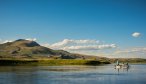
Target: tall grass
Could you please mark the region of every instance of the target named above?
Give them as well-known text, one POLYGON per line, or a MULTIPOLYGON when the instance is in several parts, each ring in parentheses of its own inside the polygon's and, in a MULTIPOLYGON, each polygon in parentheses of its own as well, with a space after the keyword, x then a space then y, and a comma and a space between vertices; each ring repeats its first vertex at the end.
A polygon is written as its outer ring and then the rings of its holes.
POLYGON ((95 60, 84 60, 70 59, 50 59, 44 60, 32 59, 34 60, 28 59, 23 60, 19 59, 20 60, 16 59, 10 59, 6 60, 0 60, 0 65, 94 65, 105 64, 109 64, 109 62, 102 62, 95 60))

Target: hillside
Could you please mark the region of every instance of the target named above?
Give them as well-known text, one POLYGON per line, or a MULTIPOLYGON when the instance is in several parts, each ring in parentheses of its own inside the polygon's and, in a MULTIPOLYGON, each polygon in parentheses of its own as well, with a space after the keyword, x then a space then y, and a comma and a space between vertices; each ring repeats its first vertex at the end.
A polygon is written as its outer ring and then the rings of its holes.
POLYGON ((63 56, 70 55, 70 53, 62 50, 53 50, 49 48, 44 47, 38 44, 37 42, 33 41, 26 40, 22 39, 20 39, 13 42, 10 42, 2 44, 0 44, 0 56, 14 56, 12 57, 16 56, 14 57, 20 56, 18 57, 22 56, 25 57, 40 56, 48 56, 46 57, 53 56, 63 56))
POLYGON ((62 50, 55 50, 39 45, 37 42, 33 41, 26 40, 22 39, 17 40, 15 41, 2 44, 0 44, 0 57, 31 57, 40 56, 54 58, 52 57, 56 58, 67 59, 73 59, 82 58, 84 59, 89 58, 93 58, 92 56, 88 56, 77 54, 70 53, 66 51, 62 50))

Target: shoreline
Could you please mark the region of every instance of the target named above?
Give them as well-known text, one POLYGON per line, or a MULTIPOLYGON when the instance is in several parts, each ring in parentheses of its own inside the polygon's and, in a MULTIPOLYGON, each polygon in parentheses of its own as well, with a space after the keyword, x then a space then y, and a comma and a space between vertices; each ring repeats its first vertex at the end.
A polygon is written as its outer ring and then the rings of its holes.
MULTIPOLYGON (((21 65, 34 66, 54 66, 69 65, 85 65, 94 66, 108 64, 114 64, 116 61, 116 59, 65 59, 55 58, 39 57, 30 57, 32 58, 28 57, 2 57, 4 58, 0 58, 0 66, 17 66, 21 65)), ((146 59, 139 59, 141 58, 135 59, 119 59, 121 58, 117 59, 121 62, 119 63, 125 63, 127 62, 131 64, 146 64, 146 59)))
POLYGON ((15 66, 24 65, 37 66, 41 66, 45 65, 52 66, 67 65, 93 65, 94 66, 104 64, 110 64, 110 62, 104 61, 91 60, 87 60, 73 59, 48 59, 44 60, 32 59, 27 60, 29 59, 25 60, 19 59, 8 59, 10 60, 6 59, 0 59, 0 66, 15 66))

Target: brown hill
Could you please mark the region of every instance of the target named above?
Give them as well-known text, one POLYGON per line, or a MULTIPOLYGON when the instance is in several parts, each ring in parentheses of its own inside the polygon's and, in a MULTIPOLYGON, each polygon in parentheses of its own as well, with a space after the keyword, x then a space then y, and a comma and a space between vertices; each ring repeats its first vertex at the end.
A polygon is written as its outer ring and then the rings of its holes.
POLYGON ((26 40, 22 39, 20 39, 15 41, 2 44, 0 44, 0 56, 16 56, 14 57, 19 56, 26 56, 30 57, 34 56, 38 56, 57 57, 64 59, 69 59, 84 58, 82 59, 89 58, 93 58, 88 56, 77 54, 73 54, 63 50, 55 50, 39 45, 37 42, 33 41, 26 40))

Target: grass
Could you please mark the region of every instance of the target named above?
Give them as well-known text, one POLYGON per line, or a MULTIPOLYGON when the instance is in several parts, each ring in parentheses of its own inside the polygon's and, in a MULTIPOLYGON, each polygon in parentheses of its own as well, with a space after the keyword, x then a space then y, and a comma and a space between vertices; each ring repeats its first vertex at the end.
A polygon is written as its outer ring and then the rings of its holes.
MULTIPOLYGON (((13 65, 11 66, 15 65, 13 66, 18 65, 28 65, 32 66, 45 65, 53 66, 56 65, 54 66, 63 65, 97 65, 106 64, 115 63, 117 59, 107 59, 109 60, 105 59, 60 59, 62 58, 55 56, 57 57, 53 57, 49 58, 51 57, 39 56, 34 56, 30 57, 24 56, 0 56, 0 66, 7 65, 13 65)), ((126 63, 126 62, 130 63, 141 64, 146 63, 146 59, 137 58, 131 59, 133 58, 129 59, 125 59, 121 58, 123 59, 118 59, 122 64, 122 62, 126 63)))
POLYGON ((94 65, 105 64, 109 64, 109 62, 102 62, 95 60, 88 60, 74 59, 15 59, 17 58, 13 59, 7 58, 9 59, 0 59, 0 65, 94 65))

